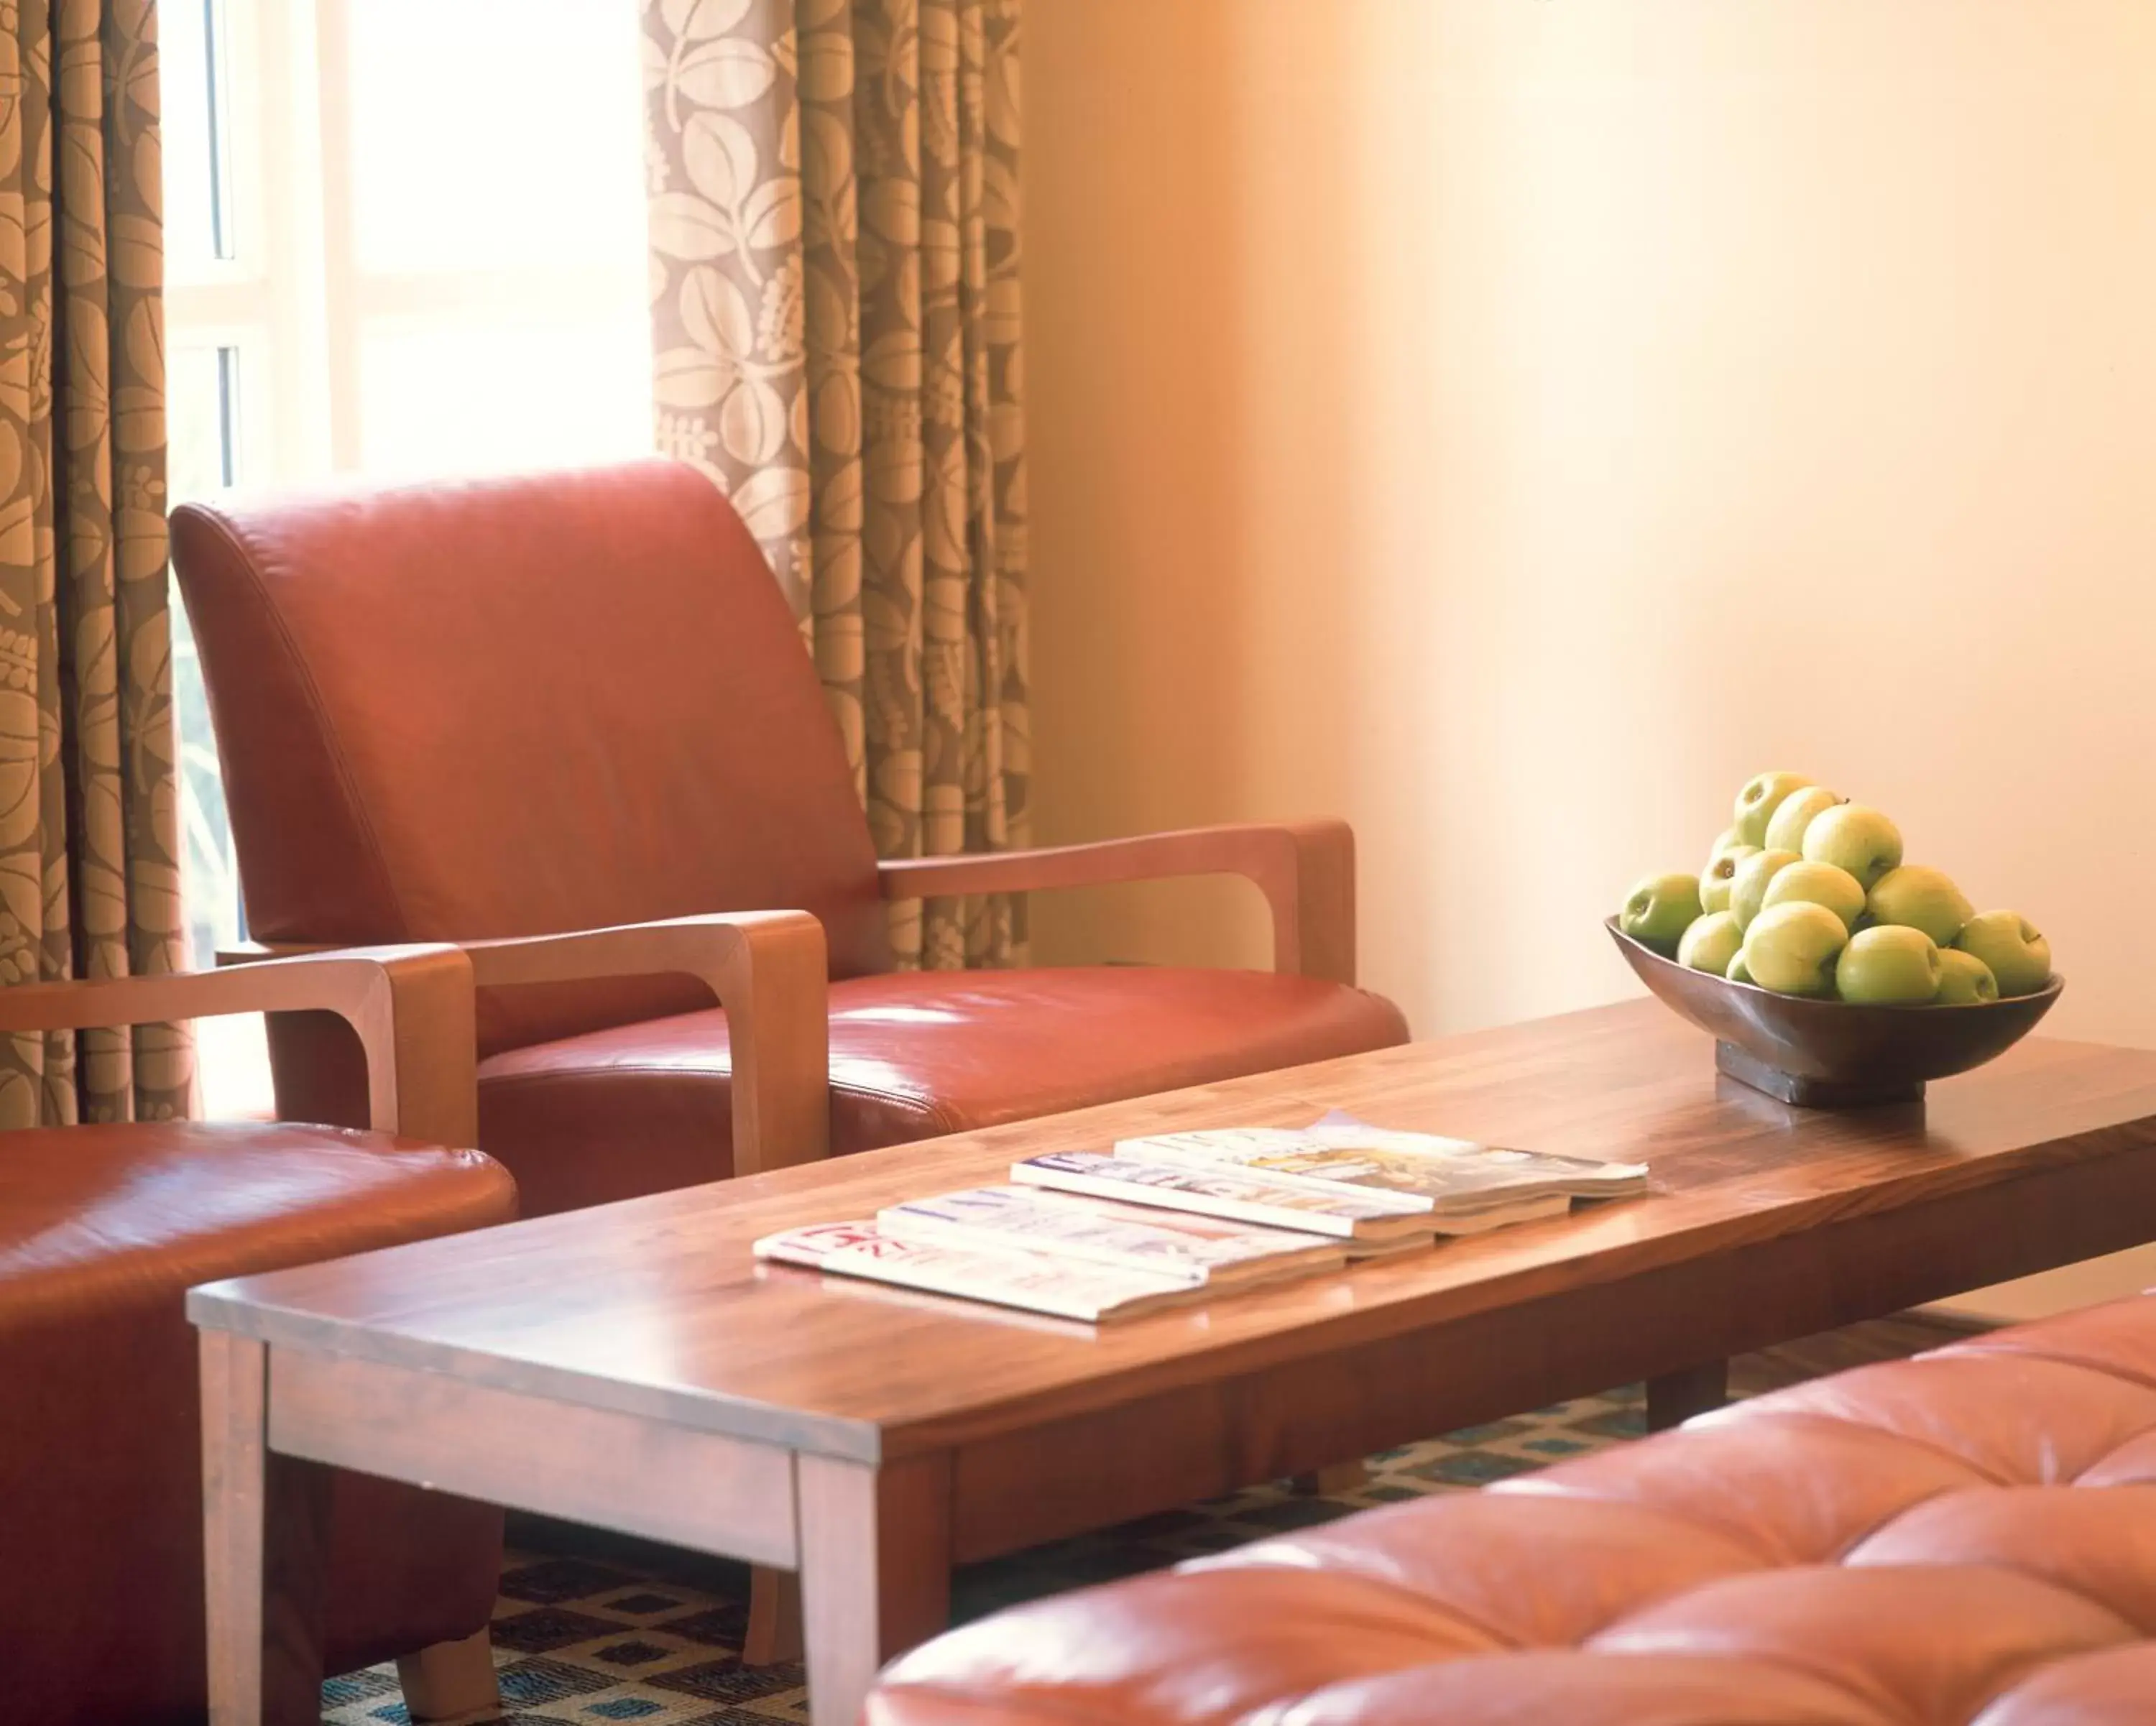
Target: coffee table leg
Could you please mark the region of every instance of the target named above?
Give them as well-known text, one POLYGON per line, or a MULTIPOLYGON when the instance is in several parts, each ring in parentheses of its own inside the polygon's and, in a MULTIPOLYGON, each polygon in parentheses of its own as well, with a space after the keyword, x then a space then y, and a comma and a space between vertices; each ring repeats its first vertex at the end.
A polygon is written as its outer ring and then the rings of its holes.
POLYGON ((1368 1472, 1363 1460, 1354 1459, 1291 1477, 1293 1489, 1302 1493, 1322 1496, 1358 1491, 1368 1483, 1368 1472))
POLYGON ((796 1457, 801 1590, 809 1702, 814 1726, 854 1726, 876 1673, 885 1662, 943 1629, 948 1620, 951 1543, 950 1460, 947 1454, 913 1457, 880 1467, 803 1453, 796 1457))
POLYGON ((1647 1430, 1656 1432, 1675 1426, 1695 1416, 1724 1406, 1727 1392, 1727 1363, 1725 1359, 1649 1380, 1646 1385, 1647 1430))
POLYGON ((797 1573, 758 1565, 752 1567, 749 1612, 741 1655, 744 1665, 758 1667, 802 1659, 803 1652, 800 1584, 797 1573))
POLYGON ((260 1342, 218 1331, 204 1331, 200 1338, 208 1690, 211 1726, 315 1726, 321 1718, 322 1587, 328 1514, 329 1473, 317 1465, 272 1453, 266 1446, 267 1350, 260 1342))

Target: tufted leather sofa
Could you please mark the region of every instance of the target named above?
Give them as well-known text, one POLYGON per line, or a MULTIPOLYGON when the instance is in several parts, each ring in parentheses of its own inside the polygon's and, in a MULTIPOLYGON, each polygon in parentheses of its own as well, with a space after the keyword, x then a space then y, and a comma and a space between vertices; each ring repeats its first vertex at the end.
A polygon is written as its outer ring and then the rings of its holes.
POLYGON ((942 1637, 897 1662, 867 1707, 872 1726, 2148 1726, 2156 1721, 2156 1293, 1760 1396, 1661 1436, 1470 1494, 1391 1507, 1162 1573, 1010 1611, 942 1637))

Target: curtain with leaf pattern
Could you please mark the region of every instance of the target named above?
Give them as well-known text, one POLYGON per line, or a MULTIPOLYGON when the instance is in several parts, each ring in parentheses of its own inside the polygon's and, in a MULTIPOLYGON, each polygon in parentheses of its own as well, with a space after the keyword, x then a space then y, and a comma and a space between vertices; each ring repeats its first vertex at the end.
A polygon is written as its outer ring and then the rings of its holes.
MULTIPOLYGON (((937 855, 1023 843, 1028 776, 1024 630, 1024 486, 1019 312, 1019 0, 644 0, 658 438, 662 450, 702 467, 737 504, 790 597, 844 737, 880 853, 937 855)), ((1022 908, 997 898, 895 908, 893 935, 902 962, 942 967, 1007 961, 1023 937, 1022 908)))
MULTIPOLYGON (((171 971, 182 955, 164 519, 165 440, 157 61, 153 0, 0 0, 0 983, 171 971)), ((187 1110, 192 1058, 181 1030, 158 1027, 0 1038, 0 1127, 172 1116, 187 1110)))

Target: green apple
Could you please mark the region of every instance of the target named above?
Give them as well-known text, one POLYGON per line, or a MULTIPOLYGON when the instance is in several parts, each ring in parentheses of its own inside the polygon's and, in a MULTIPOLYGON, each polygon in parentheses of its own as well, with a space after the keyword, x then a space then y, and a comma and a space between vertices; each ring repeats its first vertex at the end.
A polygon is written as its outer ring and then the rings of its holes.
POLYGON ((1832 864, 1852 875, 1866 892, 1887 873, 1901 865, 1903 850, 1902 836, 1893 822, 1881 812, 1866 806, 1845 803, 1820 812, 1805 827, 1800 851, 1806 860, 1832 864))
POLYGON ((1801 861, 1795 851, 1770 849, 1754 852, 1743 857, 1732 879, 1727 905, 1742 928, 1748 926, 1763 906, 1763 898, 1770 882, 1781 869, 1801 861))
POLYGON ((2001 996, 2022 996, 2040 991, 2051 976, 2051 956, 2048 941, 2025 919, 2012 911, 1997 910, 1980 914, 1968 919, 1958 935, 1955 945, 1984 963, 1992 971, 2001 996))
POLYGON ((1803 837, 1808 826, 1819 814, 1846 801, 1838 794, 1823 786, 1810 786, 1791 793, 1779 807, 1768 823, 1763 848, 1802 853, 1803 837))
POLYGON ((1876 925, 1854 934, 1835 962, 1835 985, 1842 1001, 1863 1004, 1924 1004, 1933 1001, 1941 981, 1941 967, 1937 944, 1920 929, 1899 925, 1876 925))
POLYGON ((1763 848, 1770 820, 1785 799, 1811 784, 1799 774, 1772 771, 1755 776, 1741 789, 1735 801, 1733 828, 1743 843, 1756 848, 1763 848))
POLYGON ((1943 872, 1922 865, 1905 865, 1889 870, 1871 888, 1866 904, 1873 924, 1905 926, 1922 930, 1939 946, 1950 946, 1964 924, 1974 914, 1972 904, 1943 872))
POLYGON ((1999 997, 1998 982, 1987 965, 1971 954, 1950 947, 1940 950, 1941 981, 1934 999, 1936 1005, 1978 1004, 1995 1001, 1999 997))
POLYGON ((1699 885, 1702 910, 1709 914, 1729 909, 1734 879, 1743 863, 1755 853, 1756 847, 1740 845, 1717 853, 1701 876, 1699 885))
POLYGON ((1864 889, 1850 873, 1828 863, 1799 861, 1785 866, 1773 875, 1762 895, 1762 909, 1788 903, 1812 903, 1822 905, 1837 915, 1846 932, 1853 930, 1867 903, 1864 889))
POLYGON ((1678 962, 1688 968, 1725 975, 1732 960, 1739 955, 1743 935, 1733 916, 1727 910, 1708 912, 1693 922, 1681 938, 1676 956, 1678 962))
POLYGON ((1848 942, 1848 933, 1840 918, 1824 905, 1805 900, 1767 905, 1747 929, 1741 955, 1753 982, 1779 993, 1826 996, 1834 993, 1835 960, 1848 942))
POLYGON ((1625 935, 1667 955, 1674 952, 1685 930, 1702 914, 1698 877, 1686 873, 1670 873, 1645 878, 1636 883, 1620 911, 1619 925, 1625 935))
POLYGON ((1745 843, 1735 827, 1724 829, 1718 836, 1711 848, 1707 867, 1709 868, 1726 853, 1745 843))
POLYGON ((1747 965, 1741 949, 1730 963, 1725 974, 1727 980, 1738 983, 1750 985, 1754 982, 1747 965))

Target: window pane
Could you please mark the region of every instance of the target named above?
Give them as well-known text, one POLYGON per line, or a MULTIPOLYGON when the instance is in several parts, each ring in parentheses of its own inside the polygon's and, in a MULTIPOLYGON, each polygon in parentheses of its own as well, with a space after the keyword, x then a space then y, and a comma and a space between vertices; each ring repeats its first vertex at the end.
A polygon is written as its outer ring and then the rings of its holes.
POLYGON ((203 498, 238 484, 239 349, 231 344, 176 346, 167 355, 168 492, 174 504, 203 498))
POLYGON ((353 0, 348 4, 355 237, 360 268, 377 274, 631 264, 642 271, 644 239, 640 51, 635 0, 353 0))
MULTIPOLYGON (((241 935, 239 884, 212 727, 192 629, 175 588, 173 594, 173 696, 178 747, 182 889, 191 965, 211 966, 218 946, 229 945, 241 935)), ((233 344, 175 346, 168 353, 167 404, 169 423, 168 491, 173 504, 206 499, 239 483, 239 349, 233 344)))
POLYGON ((228 156, 230 109, 225 96, 226 38, 221 0, 170 0, 159 21, 164 211, 167 257, 176 279, 199 276, 208 264, 234 257, 228 156))
POLYGON ((637 300, 620 317, 566 320, 503 316, 486 321, 370 327, 362 338, 360 363, 363 461, 369 474, 407 476, 554 467, 619 459, 648 452, 651 443, 649 345, 643 305, 637 300))
POLYGON ((241 936, 238 874, 199 659, 190 622, 175 592, 173 625, 173 696, 180 757, 182 873, 190 964, 198 968, 213 967, 218 950, 241 936))
MULTIPOLYGON (((213 968, 218 947, 230 945, 244 935, 237 867, 198 652, 190 622, 175 585, 172 596, 172 692, 177 749, 182 893, 190 967, 213 968)), ((239 348, 233 344, 192 343, 172 346, 167 355, 168 487, 173 504, 203 499, 239 482, 239 348)), ((232 1016, 197 1022, 199 1106, 211 1118, 264 1114, 272 1103, 264 1025, 260 1016, 232 1016)))

